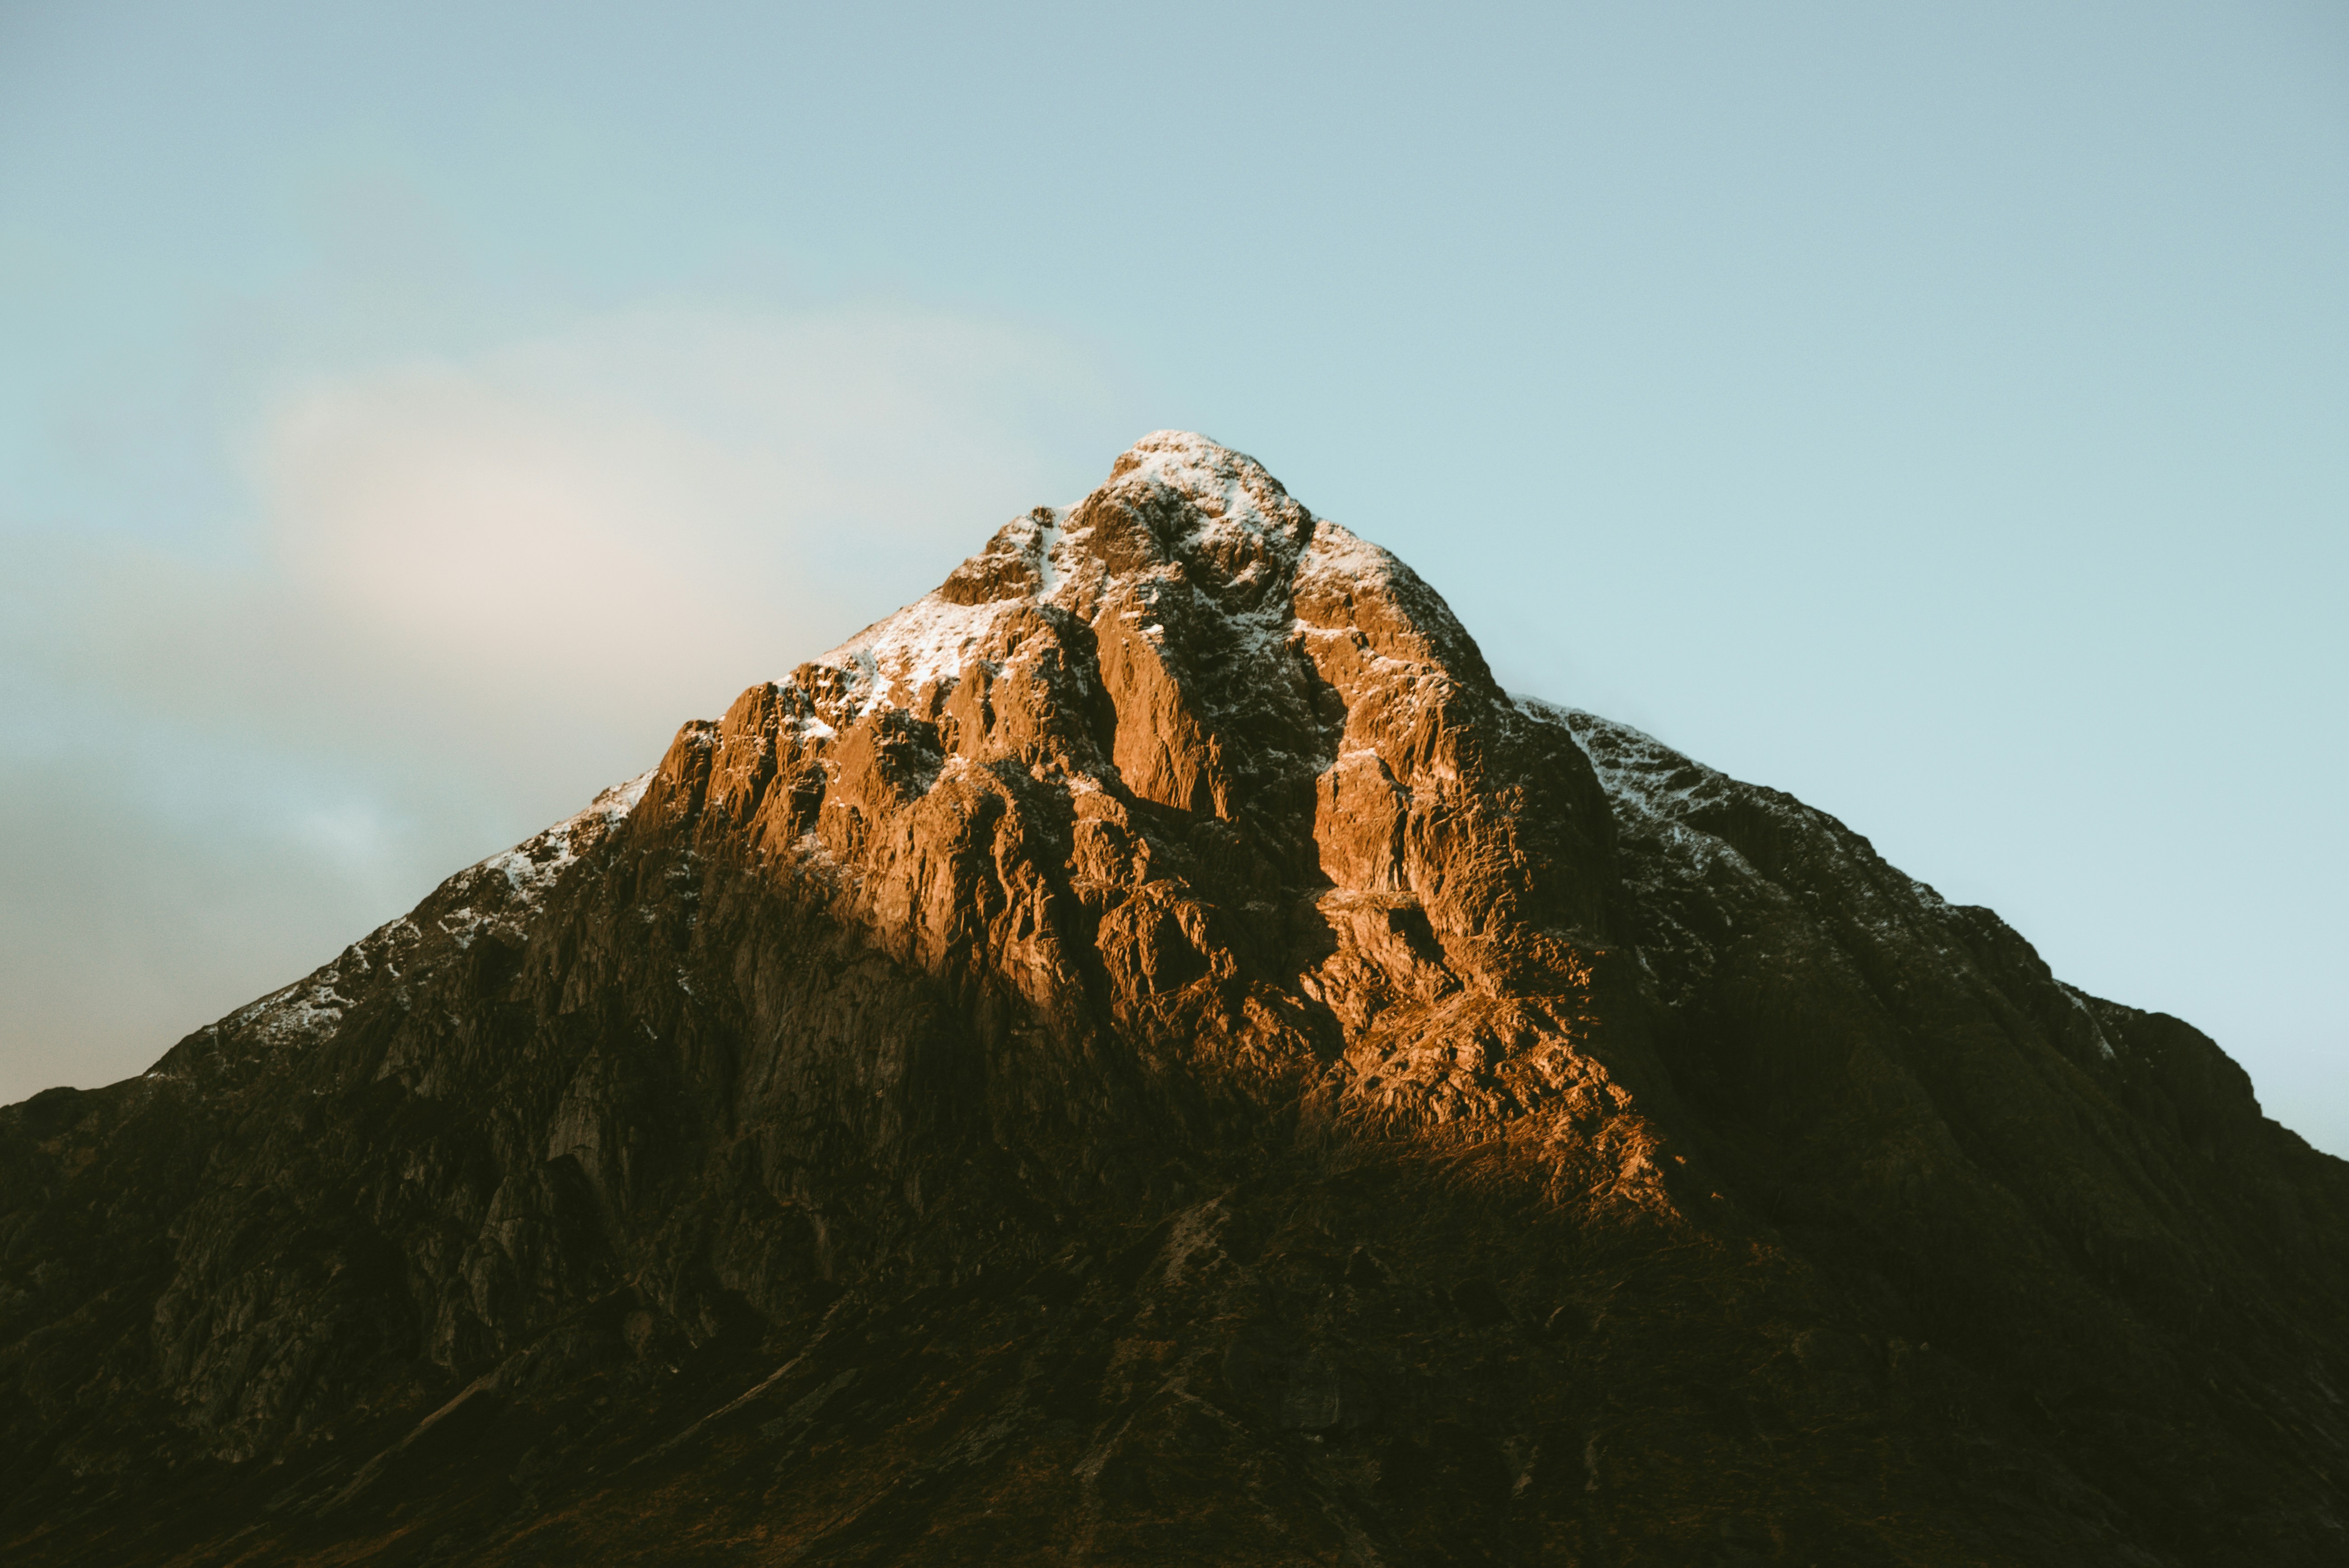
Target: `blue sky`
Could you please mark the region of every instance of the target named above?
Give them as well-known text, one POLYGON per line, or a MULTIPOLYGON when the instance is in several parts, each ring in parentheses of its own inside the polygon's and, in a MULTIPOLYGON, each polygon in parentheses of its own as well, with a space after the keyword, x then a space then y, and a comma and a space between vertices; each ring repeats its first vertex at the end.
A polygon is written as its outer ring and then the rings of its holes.
POLYGON ((1834 812, 1949 896, 1997 907, 2075 984, 2200 1024, 2249 1067, 2271 1115, 2349 1153, 2349 1005, 2340 993, 2349 751, 2349 14, 2330 4, 1060 8, 0 4, 0 780, 14 804, 0 835, 0 1099, 138 1071, 181 1034, 320 961, 459 866, 523 836, 656 757, 669 731, 924 590, 1013 511, 1080 495, 1146 429, 1195 428, 1257 455, 1311 506, 1394 548, 1448 595, 1509 686, 1605 712, 1834 812))

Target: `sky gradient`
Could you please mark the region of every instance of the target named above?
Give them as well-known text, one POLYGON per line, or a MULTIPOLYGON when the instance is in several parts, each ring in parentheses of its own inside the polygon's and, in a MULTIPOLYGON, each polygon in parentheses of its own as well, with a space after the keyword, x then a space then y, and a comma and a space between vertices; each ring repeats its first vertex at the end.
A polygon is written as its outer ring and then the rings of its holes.
POLYGON ((1829 810, 1950 898, 1994 906, 2075 985, 2196 1022, 2248 1067, 2270 1115, 2349 1154, 2348 877, 2349 476, 2349 13, 2331 4, 1269 8, 0 5, 0 1100, 140 1071, 182 1034, 310 968, 429 889, 650 763, 674 730, 926 590, 1015 511, 1077 498, 1145 430, 1195 428, 1258 457, 1308 504, 1397 551, 1448 597, 1508 686, 1631 721, 1700 758, 1829 810))

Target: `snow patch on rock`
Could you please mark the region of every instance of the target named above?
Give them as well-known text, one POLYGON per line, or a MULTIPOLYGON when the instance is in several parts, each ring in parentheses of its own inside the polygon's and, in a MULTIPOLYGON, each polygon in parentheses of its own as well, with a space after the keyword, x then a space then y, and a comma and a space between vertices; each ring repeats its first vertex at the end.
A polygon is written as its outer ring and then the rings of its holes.
POLYGON ((943 685, 958 677, 1005 614, 1035 601, 1029 599, 1002 600, 974 605, 954 603, 934 592, 820 656, 813 662, 842 671, 848 678, 850 712, 859 718, 877 706, 909 707, 926 686, 943 685))
POLYGON ((547 893, 578 860, 635 810, 658 770, 657 767, 599 793, 587 807, 507 851, 483 860, 450 881, 461 894, 480 896, 441 914, 435 923, 462 947, 469 946, 485 926, 500 923, 519 930, 518 916, 534 913, 547 893))
MULTIPOLYGON (((847 676, 850 717, 861 717, 879 707, 911 707, 926 687, 947 686, 960 676, 1007 615, 1041 603, 1073 609, 1088 590, 1103 588, 1112 581, 1085 547, 1093 525, 1071 522, 1080 507, 1038 509, 1006 524, 998 547, 1015 546, 1036 574, 1034 591, 975 604, 960 603, 937 590, 861 631, 812 661, 847 676)), ((1299 570, 1307 556, 1317 573, 1355 573, 1383 582, 1394 568, 1392 556, 1324 521, 1316 531, 1311 551, 1300 552, 1297 540, 1312 520, 1256 460, 1191 432, 1160 431, 1146 437, 1121 458, 1109 481, 1097 492, 1131 506, 1146 507, 1160 494, 1182 502, 1189 531, 1166 545, 1175 555, 1265 556, 1281 572, 1299 570)), ((1278 650, 1298 629, 1286 594, 1273 593, 1259 609, 1224 615, 1238 650, 1248 655, 1278 650)), ((1265 572, 1261 563, 1237 571, 1233 581, 1245 588, 1265 572)), ((1154 643, 1164 643, 1166 629, 1154 620, 1138 630, 1154 643)))
POLYGON ((511 892, 523 903, 534 905, 586 849, 630 814, 640 802, 657 770, 657 767, 600 793, 588 807, 508 851, 480 862, 478 870, 503 874, 511 892))
POLYGON ((1107 490, 1164 488, 1188 502, 1197 520, 1185 542, 1210 542, 1217 533, 1245 535, 1249 541, 1287 540, 1305 513, 1276 480, 1254 459, 1194 432, 1161 430, 1145 437, 1118 460, 1107 490))

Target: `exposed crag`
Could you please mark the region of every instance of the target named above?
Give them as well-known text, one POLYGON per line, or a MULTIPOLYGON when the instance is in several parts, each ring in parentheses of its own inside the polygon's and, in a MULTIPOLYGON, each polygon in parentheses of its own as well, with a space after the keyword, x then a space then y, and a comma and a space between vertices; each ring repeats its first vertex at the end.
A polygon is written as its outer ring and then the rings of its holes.
POLYGON ((2349 1169, 2263 1119, 2242 1071, 2195 1029, 2066 987, 1988 910, 1948 905, 1834 820, 1593 716, 1504 694, 1441 599, 1395 558, 1304 509, 1255 462, 1194 435, 1141 442, 1082 502, 1012 521, 929 596, 679 735, 657 767, 521 847, 466 871, 314 975, 185 1039, 140 1078, 0 1109, 0 1556, 10 1563, 1775 1563, 2321 1564, 2349 1559, 2349 1169))

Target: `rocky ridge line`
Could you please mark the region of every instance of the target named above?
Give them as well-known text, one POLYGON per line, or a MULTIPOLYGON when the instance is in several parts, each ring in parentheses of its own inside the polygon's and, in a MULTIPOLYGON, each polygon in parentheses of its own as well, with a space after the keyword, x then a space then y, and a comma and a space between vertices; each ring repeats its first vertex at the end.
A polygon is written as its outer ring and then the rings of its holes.
POLYGON ((654 771, 442 889, 306 980, 188 1038, 142 1079, 0 1109, 0 1542, 14 1561, 664 1561, 2330 1562, 2344 1545, 2349 1180, 2260 1113, 2240 1070, 2191 1028, 2064 987, 1995 915, 1943 903, 1833 820, 1597 717, 1504 694, 1441 599, 1395 558, 1302 508, 1254 461, 1195 436, 1160 432, 1076 506, 1015 519, 930 595, 680 735, 654 771))

